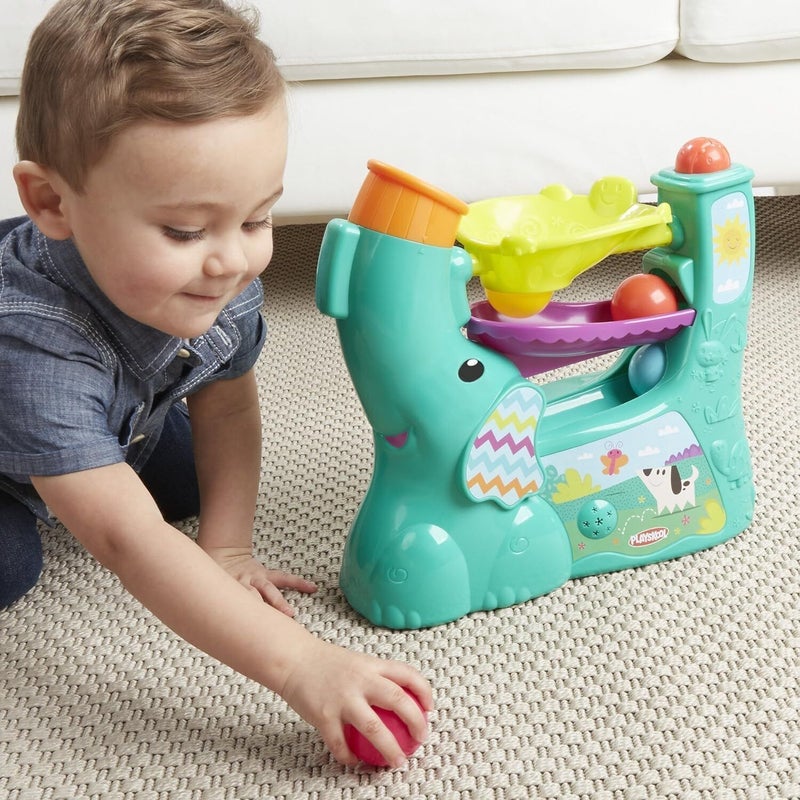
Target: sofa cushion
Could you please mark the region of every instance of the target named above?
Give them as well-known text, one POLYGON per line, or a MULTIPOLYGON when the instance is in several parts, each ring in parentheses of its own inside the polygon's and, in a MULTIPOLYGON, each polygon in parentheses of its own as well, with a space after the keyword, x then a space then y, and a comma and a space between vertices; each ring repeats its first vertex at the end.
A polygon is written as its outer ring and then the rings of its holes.
MULTIPOLYGON (((286 77, 291 80, 482 73, 533 70, 626 67, 655 62, 672 51, 678 38, 678 0, 607 0, 601 4, 583 0, 504 0, 498 4, 479 0, 386 0, 378 4, 353 0, 252 0, 251 4, 261 13, 263 38, 273 47, 286 77)), ((0 95, 17 95, 24 57, 31 31, 56 0, 17 3, 14 12, 6 15, 0 28, 0 95)))
POLYGON ((600 4, 583 0, 505 0, 493 3, 482 0, 436 0, 392 0, 371 4, 358 0, 290 0, 259 0, 264 38, 271 44, 288 79, 298 80, 456 74, 542 70, 628 67, 654 62, 672 52, 678 37, 678 0, 606 0, 600 4))
POLYGON ((684 56, 699 61, 727 63, 786 60, 800 58, 800 4, 795 0, 723 0, 682 0, 680 7, 680 20, 681 34, 677 49, 684 56))

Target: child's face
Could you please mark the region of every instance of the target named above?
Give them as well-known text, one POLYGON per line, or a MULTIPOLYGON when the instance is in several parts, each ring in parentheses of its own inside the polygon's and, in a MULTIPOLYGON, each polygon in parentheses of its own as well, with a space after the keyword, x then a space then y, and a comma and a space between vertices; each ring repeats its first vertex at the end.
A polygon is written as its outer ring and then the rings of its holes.
POLYGON ((284 102, 257 115, 221 119, 195 124, 144 122, 119 133, 99 163, 90 170, 84 193, 77 194, 68 189, 62 193, 62 207, 70 224, 73 239, 96 284, 119 309, 136 320, 176 337, 193 338, 209 330, 224 306, 267 267, 273 253, 271 210, 281 193, 287 146, 287 123, 284 102))

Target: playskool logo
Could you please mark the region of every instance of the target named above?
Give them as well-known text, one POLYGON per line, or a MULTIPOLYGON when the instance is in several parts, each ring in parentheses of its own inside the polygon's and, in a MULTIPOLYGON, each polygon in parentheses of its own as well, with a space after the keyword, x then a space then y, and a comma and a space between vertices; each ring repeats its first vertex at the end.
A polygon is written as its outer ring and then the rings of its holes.
POLYGON ((667 537, 669 533, 668 529, 663 527, 657 527, 642 531, 630 537, 629 541, 629 545, 633 547, 645 547, 656 543, 667 537))

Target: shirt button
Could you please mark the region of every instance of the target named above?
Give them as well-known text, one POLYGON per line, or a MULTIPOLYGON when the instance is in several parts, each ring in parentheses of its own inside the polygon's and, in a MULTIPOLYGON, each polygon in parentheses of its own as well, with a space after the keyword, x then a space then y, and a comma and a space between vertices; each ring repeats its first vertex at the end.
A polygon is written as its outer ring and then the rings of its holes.
POLYGON ((146 438, 146 434, 139 434, 135 436, 130 440, 130 444, 135 444, 140 442, 146 438))
POLYGON ((177 356, 184 359, 189 358, 191 354, 189 350, 185 348, 181 347, 177 352, 177 356))

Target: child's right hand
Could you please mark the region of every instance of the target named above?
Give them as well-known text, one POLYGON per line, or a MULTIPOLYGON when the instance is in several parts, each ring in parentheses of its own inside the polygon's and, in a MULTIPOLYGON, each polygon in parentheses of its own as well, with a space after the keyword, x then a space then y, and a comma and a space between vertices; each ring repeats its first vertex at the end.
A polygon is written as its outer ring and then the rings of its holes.
POLYGON ((416 696, 425 712, 433 709, 431 685, 416 669, 401 662, 385 660, 347 650, 313 637, 308 644, 308 651, 303 653, 285 681, 280 694, 303 718, 318 729, 325 743, 338 761, 349 766, 359 761, 345 742, 344 727, 350 723, 369 740, 392 767, 400 767, 407 758, 394 736, 375 713, 373 706, 393 711, 402 719, 415 739, 421 742, 427 738, 427 720, 417 704, 404 690, 406 688, 416 696))

